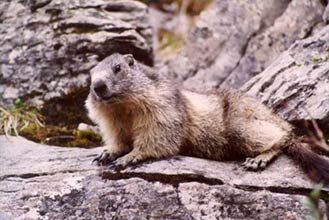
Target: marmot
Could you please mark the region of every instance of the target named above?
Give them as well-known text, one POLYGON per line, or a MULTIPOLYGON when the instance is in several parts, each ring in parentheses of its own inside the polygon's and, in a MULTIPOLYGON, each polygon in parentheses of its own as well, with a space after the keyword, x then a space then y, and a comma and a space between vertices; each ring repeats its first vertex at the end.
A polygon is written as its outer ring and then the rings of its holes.
POLYGON ((86 101, 86 105, 91 119, 99 125, 107 149, 94 160, 100 165, 108 165, 119 169, 149 159, 166 158, 178 154, 210 159, 220 161, 246 159, 243 166, 251 170, 264 169, 270 161, 282 152, 286 153, 301 165, 315 180, 329 182, 329 163, 324 159, 307 148, 294 137, 292 126, 287 122, 274 114, 266 107, 252 98, 245 96, 237 91, 219 89, 202 92, 191 91, 182 89, 167 76, 158 75, 150 68, 134 60, 132 55, 122 55, 116 53, 106 58, 91 70, 91 80, 90 93, 86 101))

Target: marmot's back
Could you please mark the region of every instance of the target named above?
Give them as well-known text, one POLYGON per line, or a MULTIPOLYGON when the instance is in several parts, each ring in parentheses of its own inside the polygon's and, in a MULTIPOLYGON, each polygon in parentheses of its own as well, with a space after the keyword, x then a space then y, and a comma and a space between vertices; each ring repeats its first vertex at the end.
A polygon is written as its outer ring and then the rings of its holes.
POLYGON ((244 96, 238 92, 231 90, 223 90, 219 89, 213 91, 202 93, 187 91, 182 92, 183 96, 186 100, 187 111, 189 116, 189 121, 187 125, 189 129, 188 137, 190 145, 193 145, 192 149, 187 146, 189 155, 219 160, 227 160, 255 156, 265 149, 272 140, 278 140, 292 131, 289 124, 276 116, 267 108, 252 98, 244 96))

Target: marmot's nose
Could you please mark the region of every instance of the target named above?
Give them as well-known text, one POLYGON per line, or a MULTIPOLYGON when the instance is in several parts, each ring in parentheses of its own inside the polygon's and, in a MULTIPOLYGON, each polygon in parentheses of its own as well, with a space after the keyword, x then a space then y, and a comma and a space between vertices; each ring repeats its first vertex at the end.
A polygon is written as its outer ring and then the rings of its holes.
POLYGON ((94 83, 93 88, 93 89, 97 96, 101 97, 105 95, 107 88, 104 82, 100 81, 98 81, 94 83))

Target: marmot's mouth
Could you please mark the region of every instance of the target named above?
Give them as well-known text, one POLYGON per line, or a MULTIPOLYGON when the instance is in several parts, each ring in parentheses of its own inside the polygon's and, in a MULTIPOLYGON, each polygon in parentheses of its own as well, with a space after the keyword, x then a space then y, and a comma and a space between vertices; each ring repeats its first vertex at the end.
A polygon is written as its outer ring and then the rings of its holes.
POLYGON ((109 96, 101 97, 101 101, 106 102, 108 104, 115 102, 117 102, 119 99, 118 95, 113 95, 109 96))
POLYGON ((119 101, 120 98, 118 94, 116 93, 108 94, 101 96, 98 95, 93 92, 92 93, 92 94, 96 101, 103 102, 107 104, 108 104, 119 101))

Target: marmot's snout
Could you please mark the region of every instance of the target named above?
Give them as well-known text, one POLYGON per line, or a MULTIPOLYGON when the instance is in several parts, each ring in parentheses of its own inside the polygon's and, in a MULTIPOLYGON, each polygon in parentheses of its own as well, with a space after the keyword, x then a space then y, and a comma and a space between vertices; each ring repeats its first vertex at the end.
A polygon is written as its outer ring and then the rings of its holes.
POLYGON ((92 92, 96 93, 94 94, 101 98, 105 97, 107 92, 108 92, 107 89, 108 91, 106 84, 102 81, 98 81, 92 85, 92 92))
POLYGON ((91 84, 90 93, 92 93, 96 100, 101 101, 108 101, 106 102, 113 100, 113 99, 118 97, 117 93, 115 91, 111 91, 111 90, 105 82, 101 80, 99 80, 94 83, 91 84))

